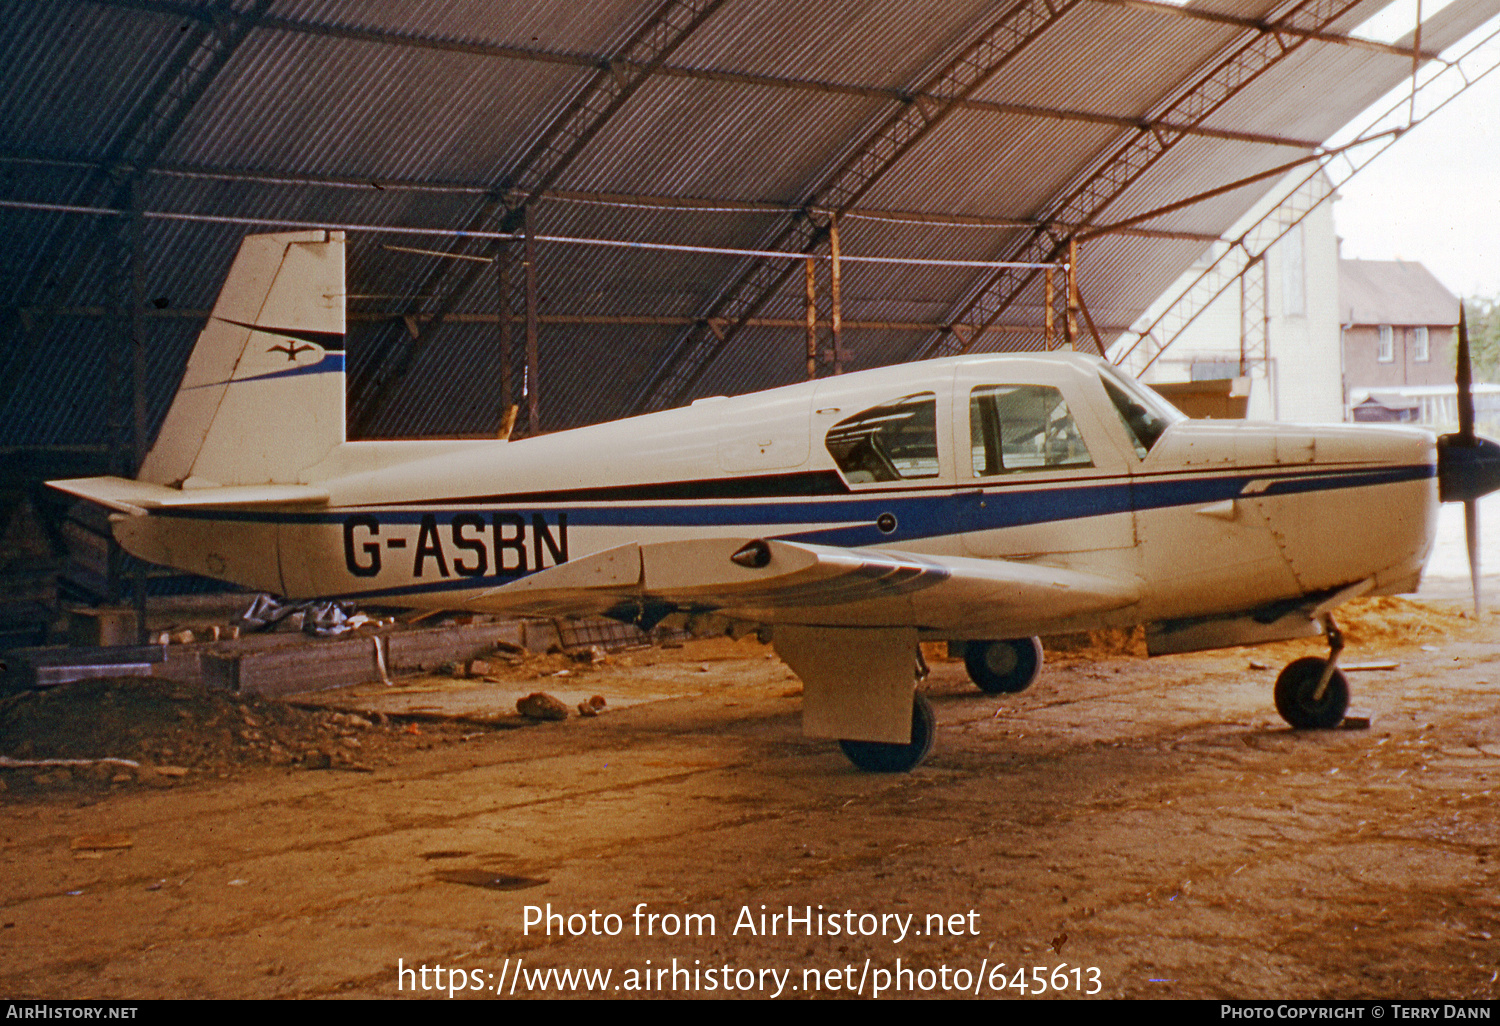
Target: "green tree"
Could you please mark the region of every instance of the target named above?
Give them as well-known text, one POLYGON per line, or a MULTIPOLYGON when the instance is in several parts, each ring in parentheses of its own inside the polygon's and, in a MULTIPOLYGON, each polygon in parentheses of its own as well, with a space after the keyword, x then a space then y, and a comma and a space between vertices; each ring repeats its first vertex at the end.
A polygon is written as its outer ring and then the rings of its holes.
POLYGON ((1500 298, 1470 298, 1464 301, 1474 377, 1476 381, 1500 382, 1500 298))

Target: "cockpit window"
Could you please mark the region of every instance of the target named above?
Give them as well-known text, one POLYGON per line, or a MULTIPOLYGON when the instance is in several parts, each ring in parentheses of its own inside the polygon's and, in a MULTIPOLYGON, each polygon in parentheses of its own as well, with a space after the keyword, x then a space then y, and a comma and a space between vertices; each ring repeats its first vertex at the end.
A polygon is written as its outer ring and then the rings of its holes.
POLYGON ((1113 366, 1105 365, 1101 372, 1101 380, 1131 439, 1138 457, 1144 459, 1161 436, 1170 425, 1187 418, 1148 389, 1117 371, 1113 366))
POLYGON ((838 422, 826 435, 825 445, 850 484, 881 482, 938 477, 940 472, 936 426, 936 402, 934 392, 925 392, 911 395, 867 410, 838 422))
POLYGON ((1021 471, 1094 466, 1093 462, 1060 390, 1052 387, 1032 385, 998 385, 977 387, 970 394, 970 430, 973 473, 977 478, 1021 471))

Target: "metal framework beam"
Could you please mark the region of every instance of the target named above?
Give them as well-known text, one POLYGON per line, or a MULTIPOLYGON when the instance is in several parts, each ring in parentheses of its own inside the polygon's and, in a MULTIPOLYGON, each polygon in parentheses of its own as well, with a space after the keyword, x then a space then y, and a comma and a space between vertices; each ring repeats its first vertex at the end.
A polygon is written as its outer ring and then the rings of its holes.
MULTIPOLYGON (((1264 28, 1256 27, 1254 37, 1230 48, 1162 110, 1158 117, 1198 125, 1308 41, 1309 33, 1325 31, 1360 0, 1298 0, 1264 28)), ((1048 207, 1045 215, 1036 219, 1045 226, 1060 223, 1089 225, 1160 159, 1185 137, 1179 133, 1137 130, 1110 152, 1085 179, 1048 207)), ((1035 279, 1035 272, 1003 269, 984 278, 951 320, 987 323, 999 317, 1035 279)), ((1068 238, 1054 228, 1046 227, 1032 231, 1025 241, 1010 252, 1014 260, 1055 261, 1068 245, 1068 238)), ((955 355, 970 348, 963 339, 947 331, 932 337, 907 355, 909 359, 955 355)))
MULTIPOLYGON (((1090 0, 1090 2, 1152 13, 1163 16, 1195 20, 1260 31, 1272 31, 1274 26, 1269 21, 1240 17, 1208 10, 1146 0, 1090 0)), ((1439 53, 1421 50, 1419 35, 1414 48, 1408 48, 1333 32, 1316 30, 1294 25, 1274 29, 1283 33, 1317 41, 1403 57, 1424 60, 1441 60, 1439 53)))
MULTIPOLYGON (((583 55, 513 46, 403 34, 387 31, 321 23, 286 17, 269 17, 262 22, 264 27, 284 32, 332 37, 379 44, 441 50, 517 60, 566 64, 597 63, 597 59, 583 55)), ((1147 0, 1091 0, 1091 2, 1167 16, 1211 22, 1239 28, 1269 30, 1271 22, 1147 0)), ((1310 30, 1294 25, 1281 31, 1330 44, 1387 53, 1408 58, 1418 55, 1425 59, 1439 59, 1435 53, 1373 41, 1336 32, 1310 30)), ((213 18, 201 7, 176 0, 90 0, 96 5, 156 13, 175 18, 207 22, 213 18)), ((664 70, 669 74, 707 78, 724 73, 672 66, 664 70)))
MULTIPOLYGON (((730 323, 724 320, 704 321, 686 316, 547 313, 537 315, 538 324, 556 326, 683 327, 699 324, 722 331, 730 323)), ((943 324, 933 321, 854 320, 843 317, 841 326, 847 330, 866 331, 927 332, 947 327, 964 332, 980 331, 979 325, 943 324)), ((526 314, 513 312, 505 313, 453 313, 446 319, 453 324, 498 325, 503 324, 525 326, 526 314)), ((192 308, 160 309, 148 305, 132 313, 143 320, 187 320, 206 321, 212 311, 192 308)), ((380 323, 405 324, 408 318, 420 324, 432 315, 418 315, 413 318, 401 311, 365 311, 349 311, 346 319, 351 323, 380 323)), ((109 307, 90 306, 86 307, 58 307, 47 312, 57 318, 102 319, 117 317, 117 311, 109 307)), ((751 318, 745 326, 802 331, 806 325, 805 318, 751 318)), ((998 334, 1042 334, 1043 326, 1034 324, 995 324, 981 330, 998 334)), ((1124 326, 1104 325, 1098 330, 1115 333, 1129 330, 1124 326)), ((816 323, 819 328, 831 328, 833 320, 820 318, 816 323)))
POLYGON ((1253 260, 1240 280, 1241 318, 1239 376, 1249 376, 1257 370, 1260 376, 1270 381, 1268 364, 1269 320, 1269 283, 1265 261, 1263 257, 1253 260))
MULTIPOLYGON (((596 64, 593 76, 535 141, 526 154, 467 221, 468 229, 512 232, 520 226, 530 202, 547 189, 662 63, 724 4, 725 0, 664 0, 613 58, 596 64), (507 202, 503 197, 514 191, 523 195, 519 202, 507 202)), ((485 269, 474 262, 461 269, 439 266, 418 291, 438 296, 430 318, 414 340, 394 331, 366 367, 370 370, 354 385, 354 434, 364 434, 391 397, 394 386, 485 269)), ((528 430, 534 434, 540 426, 528 422, 528 430)))
MULTIPOLYGON (((487 195, 493 190, 485 185, 339 175, 314 175, 270 169, 228 168, 183 164, 159 164, 146 170, 147 175, 201 178, 217 181, 292 186, 369 190, 373 189, 487 195)), ((727 198, 549 189, 536 194, 532 206, 550 202, 585 204, 632 208, 731 213, 798 214, 808 210, 819 215, 833 212, 781 203, 727 198)), ((1037 228, 1039 223, 1028 218, 948 213, 854 206, 843 212, 843 220, 863 219, 949 227, 1004 228, 1037 228)), ((94 167, 98 162, 80 158, 0 150, 0 163, 72 167, 94 167)), ((1212 233, 1128 227, 1118 229, 1117 234, 1175 240, 1213 242, 1222 238, 1212 233)), ((1063 224, 1054 226, 1069 234, 1080 226, 1063 224)), ((513 204, 520 202, 521 195, 513 192, 506 199, 513 204)))
MULTIPOLYGON (((1410 101, 1404 97, 1364 127, 1365 145, 1344 148, 1309 172, 1284 200, 1228 245, 1199 275, 1189 281, 1146 327, 1126 333, 1135 337, 1120 344, 1114 362, 1137 374, 1144 373, 1213 302, 1249 274, 1264 274, 1264 257, 1268 250, 1357 174, 1397 142, 1403 133, 1392 129, 1408 129, 1426 120, 1500 66, 1500 28, 1495 28, 1466 49, 1465 53, 1425 81, 1416 84, 1410 101), (1441 98, 1415 120, 1409 120, 1421 95, 1434 95, 1441 98)), ((1247 360, 1256 359, 1254 324, 1247 323, 1247 360)), ((1253 309, 1255 284, 1251 282, 1249 293, 1252 309, 1247 318, 1265 313, 1253 309)), ((1259 357, 1265 360, 1265 341, 1261 335, 1259 357)))
MULTIPOLYGON (((852 154, 827 180, 808 190, 808 206, 844 213, 914 147, 957 110, 959 101, 967 98, 1070 11, 1081 0, 1022 0, 1011 7, 975 42, 918 87, 913 94, 854 148, 852 154)), ((745 321, 754 316, 780 290, 794 269, 788 262, 759 260, 751 263, 711 305, 704 317, 728 320, 732 327, 720 334, 697 328, 689 330, 650 374, 632 405, 636 413, 681 404, 710 364, 734 338, 745 321)), ((816 251, 827 237, 827 225, 807 215, 794 218, 767 248, 803 252, 816 251)))
MULTIPOLYGON (((1364 145, 1373 140, 1362 138, 1341 147, 1301 158, 1213 188, 1133 216, 1122 221, 1083 231, 1072 236, 1073 243, 1090 241, 1103 236, 1124 232, 1145 222, 1238 190, 1259 182, 1283 177, 1296 168, 1312 162, 1323 161, 1346 150, 1364 145)), ((1388 130, 1380 135, 1398 135, 1405 131, 1404 126, 1388 130)))
MULTIPOLYGON (((498 44, 479 43, 312 22, 293 18, 272 17, 261 20, 263 28, 291 33, 400 47, 426 49, 509 60, 597 69, 606 63, 628 70, 638 70, 629 58, 610 60, 597 55, 552 51, 498 44)), ((880 99, 896 102, 918 98, 927 101, 942 99, 934 95, 915 95, 878 87, 665 64, 654 69, 660 76, 787 90, 880 99)), ((959 104, 965 109, 1141 128, 1140 119, 1075 110, 964 99, 959 104)), ((1270 29, 1265 22, 1139 0, 1091 0, 1095 2, 1201 20, 1247 29, 1270 29)), ((1281 31, 1328 43, 1427 60, 1438 59, 1436 54, 1354 38, 1336 33, 1307 31, 1294 26, 1281 31)), ((169 0, 90 0, 96 4, 199 19, 204 17, 202 10, 169 0)), ((1252 133, 1239 133, 1202 127, 1176 126, 1176 130, 1186 130, 1199 134, 1279 145, 1311 147, 1306 141, 1252 133)))
MULTIPOLYGON (((118 139, 78 193, 85 204, 124 209, 132 205, 136 190, 199 100, 254 28, 274 0, 257 0, 242 12, 232 11, 232 0, 222 0, 200 9, 191 29, 184 32, 175 50, 119 135, 118 139)), ((102 250, 112 246, 128 252, 131 243, 117 235, 122 226, 102 221, 78 233, 61 228, 38 262, 40 281, 23 292, 28 305, 47 308, 59 297, 70 293, 102 250)), ((0 373, 9 383, 4 392, 4 404, 13 402, 29 376, 24 372, 47 328, 46 318, 26 324, 6 325, 10 351, 0 361, 0 373)))

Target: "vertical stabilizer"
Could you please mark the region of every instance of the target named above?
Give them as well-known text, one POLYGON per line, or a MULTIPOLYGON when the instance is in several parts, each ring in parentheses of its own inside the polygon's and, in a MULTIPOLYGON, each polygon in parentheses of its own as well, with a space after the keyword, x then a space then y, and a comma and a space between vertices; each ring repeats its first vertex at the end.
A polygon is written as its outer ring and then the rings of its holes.
POLYGON ((186 488, 297 483, 300 472, 317 463, 345 439, 345 245, 343 232, 306 231, 246 236, 190 358, 182 383, 155 443, 140 469, 139 481, 186 488))

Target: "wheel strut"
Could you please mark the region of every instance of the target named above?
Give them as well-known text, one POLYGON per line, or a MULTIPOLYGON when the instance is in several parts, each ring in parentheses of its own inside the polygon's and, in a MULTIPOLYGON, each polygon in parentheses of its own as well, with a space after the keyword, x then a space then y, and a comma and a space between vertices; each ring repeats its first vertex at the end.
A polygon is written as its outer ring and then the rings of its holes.
POLYGON ((1313 695, 1314 702, 1321 702, 1337 669, 1338 660, 1345 646, 1345 640, 1342 632, 1333 619, 1331 613, 1325 613, 1320 617, 1329 645, 1330 655, 1324 666, 1313 695))

